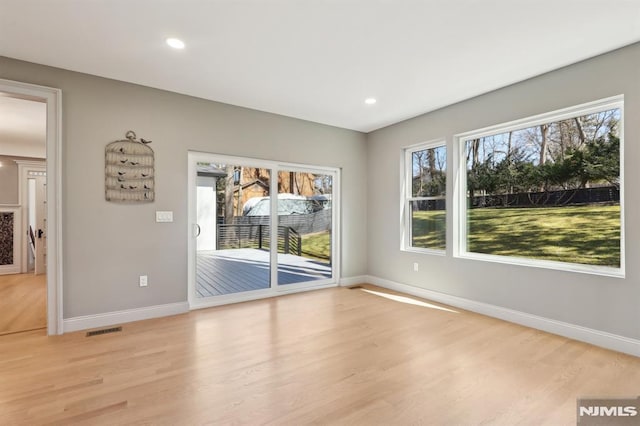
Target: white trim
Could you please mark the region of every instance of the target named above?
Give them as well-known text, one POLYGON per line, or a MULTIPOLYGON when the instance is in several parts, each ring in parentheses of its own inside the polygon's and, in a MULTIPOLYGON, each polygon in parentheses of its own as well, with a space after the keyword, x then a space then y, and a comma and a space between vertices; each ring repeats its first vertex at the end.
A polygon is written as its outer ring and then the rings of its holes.
POLYGON ((529 258, 487 254, 470 252, 464 252, 458 257, 470 260, 483 261, 487 262, 498 263, 521 266, 533 267, 556 270, 577 273, 584 273, 616 278, 625 278, 624 271, 619 268, 584 264, 579 264, 566 262, 534 259, 529 258))
POLYGON ((451 176, 454 181, 452 202, 453 233, 452 244, 453 256, 459 258, 557 270, 578 273, 584 273, 625 279, 624 173, 624 94, 610 97, 541 114, 454 135, 454 142, 452 152, 453 166, 451 176), (485 254, 467 251, 467 176, 466 151, 464 145, 467 140, 513 131, 599 112, 605 111, 618 108, 620 112, 620 243, 620 268, 613 267, 536 259, 521 257, 485 254))
POLYGON ((270 235, 269 252, 270 258, 268 267, 269 267, 270 276, 268 285, 270 286, 269 292, 278 291, 279 289, 278 276, 278 234, 279 230, 278 203, 277 198, 279 195, 278 187, 279 171, 278 165, 273 165, 269 168, 270 176, 269 202, 270 210, 269 215, 270 227, 269 237, 270 235))
POLYGON ((64 333, 88 329, 108 326, 136 321, 144 320, 186 313, 190 310, 187 302, 179 302, 175 303, 138 308, 92 315, 82 316, 64 319, 64 333))
POLYGON ((618 95, 556 110, 535 115, 503 123, 493 125, 483 128, 462 133, 456 134, 453 138, 462 139, 467 139, 480 138, 498 133, 506 133, 510 131, 514 131, 562 120, 570 119, 584 115, 620 108, 620 103, 624 102, 624 94, 618 95))
MULTIPOLYGON (((24 235, 26 230, 28 231, 28 224, 27 209, 24 208, 28 198, 28 187, 27 182, 30 171, 46 171, 46 159, 36 161, 24 160, 14 160, 18 167, 18 189, 19 204, 22 208, 22 223, 27 229, 21 228, 20 232, 24 235)), ((28 268, 28 233, 26 238, 24 238, 21 247, 21 273, 26 273, 28 268)))
POLYGON ((454 307, 474 312, 565 337, 635 356, 640 357, 640 340, 622 336, 573 324, 547 318, 464 298, 404 284, 373 276, 367 276, 364 282, 448 305, 454 307))
POLYGON ((433 249, 414 247, 409 247, 411 248, 406 248, 401 251, 411 253, 426 254, 436 256, 447 256, 447 251, 445 250, 437 249, 433 249))
POLYGON ((276 160, 262 159, 258 158, 233 156, 208 152, 189 150, 188 153, 197 159, 204 161, 216 161, 222 163, 226 163, 240 166, 253 167, 258 167, 268 169, 272 169, 276 165, 280 168, 286 168, 287 172, 291 168, 300 171, 306 171, 310 170, 319 173, 336 172, 340 170, 339 168, 328 166, 322 166, 310 164, 299 163, 281 162, 276 160))
POLYGON ((188 261, 187 270, 188 275, 187 284, 187 295, 188 305, 192 308, 197 298, 195 287, 191 283, 196 281, 196 263, 193 259, 193 255, 197 249, 196 237, 198 236, 197 225, 197 207, 196 203, 197 197, 197 162, 202 158, 202 154, 188 151, 188 167, 187 186, 188 206, 187 227, 186 231, 187 237, 188 261))
POLYGON ((2 79, 0 79, 0 91, 19 96, 46 102, 47 106, 47 131, 46 142, 47 164, 47 218, 49 226, 47 232, 47 332, 50 335, 63 333, 63 262, 62 219, 62 171, 63 167, 62 146, 62 93, 59 89, 2 79))
POLYGON ((331 253, 332 275, 332 279, 335 285, 338 285, 342 271, 342 230, 341 226, 342 202, 342 185, 341 181, 342 175, 342 169, 338 168, 333 169, 332 192, 332 200, 331 204, 332 212, 332 234, 331 253))
MULTIPOLYGON (((410 202, 415 201, 434 199, 442 199, 447 200, 446 191, 444 197, 414 197, 412 193, 413 183, 413 162, 412 156, 414 152, 437 148, 444 147, 446 159, 445 166, 445 174, 449 180, 447 171, 448 167, 448 153, 449 149, 447 145, 446 138, 440 138, 408 146, 402 148, 400 171, 401 176, 400 183, 400 250, 404 251, 436 255, 446 255, 447 248, 446 237, 448 225, 446 218, 448 208, 445 208, 445 249, 415 247, 411 245, 413 228, 412 229, 411 210, 408 206, 410 202)), ((447 189, 449 185, 447 182, 447 189)))
MULTIPOLYGON (((277 292, 269 288, 230 294, 219 296, 204 298, 200 298, 193 302, 189 303, 190 310, 201 309, 230 304, 239 303, 263 299, 304 292, 312 290, 319 290, 337 287, 336 283, 315 284, 315 282, 309 282, 310 285, 304 287, 296 286, 292 288, 284 289, 281 285, 277 292)), ((290 284, 286 286, 292 286, 290 284)))

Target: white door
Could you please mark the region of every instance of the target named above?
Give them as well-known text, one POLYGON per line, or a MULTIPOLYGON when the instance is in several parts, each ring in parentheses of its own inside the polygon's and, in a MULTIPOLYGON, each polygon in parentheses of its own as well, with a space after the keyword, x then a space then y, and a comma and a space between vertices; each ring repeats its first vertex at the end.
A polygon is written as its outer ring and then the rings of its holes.
POLYGON ((277 280, 279 286, 284 286, 288 289, 295 287, 317 286, 319 282, 330 282, 334 280, 334 220, 336 197, 334 197, 334 182, 337 174, 330 170, 315 170, 308 168, 282 166, 278 168, 277 226, 278 233, 277 280))
POLYGON ((217 215, 216 194, 216 177, 204 176, 198 176, 197 181, 197 225, 198 229, 197 244, 197 251, 209 251, 216 250, 216 219, 217 215))
POLYGON ((35 228, 33 228, 35 245, 34 255, 35 259, 35 275, 46 274, 46 254, 47 227, 46 206, 47 202, 46 197, 46 176, 39 175, 33 178, 35 182, 35 205, 31 206, 35 213, 35 228))

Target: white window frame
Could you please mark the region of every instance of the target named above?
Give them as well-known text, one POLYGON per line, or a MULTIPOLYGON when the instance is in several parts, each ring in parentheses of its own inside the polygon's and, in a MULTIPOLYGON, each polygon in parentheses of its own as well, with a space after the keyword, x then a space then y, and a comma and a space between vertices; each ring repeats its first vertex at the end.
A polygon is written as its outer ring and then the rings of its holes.
MULTIPOLYGON (((446 256, 447 240, 445 237, 445 249, 417 247, 412 246, 412 224, 411 209, 410 205, 412 201, 418 201, 444 199, 447 207, 445 209, 445 229, 448 225, 447 215, 448 203, 447 196, 429 197, 414 197, 412 193, 413 173, 413 161, 412 156, 416 152, 434 148, 445 147, 447 154, 447 170, 449 163, 449 149, 446 142, 446 139, 442 138, 409 146, 402 149, 401 168, 401 208, 401 222, 400 226, 401 230, 401 250, 406 251, 446 256)), ((449 186, 449 180, 450 174, 446 170, 447 182, 447 189, 449 186)))
POLYGON ((624 173, 624 94, 607 98, 525 118, 455 135, 452 153, 453 162, 452 175, 455 181, 453 192, 453 204, 452 208, 453 218, 453 257, 550 269, 623 278, 625 277, 624 173), (513 131, 603 111, 619 108, 621 113, 620 127, 620 268, 612 267, 570 263, 566 262, 534 259, 471 252, 467 251, 467 186, 465 144, 467 140, 513 131))

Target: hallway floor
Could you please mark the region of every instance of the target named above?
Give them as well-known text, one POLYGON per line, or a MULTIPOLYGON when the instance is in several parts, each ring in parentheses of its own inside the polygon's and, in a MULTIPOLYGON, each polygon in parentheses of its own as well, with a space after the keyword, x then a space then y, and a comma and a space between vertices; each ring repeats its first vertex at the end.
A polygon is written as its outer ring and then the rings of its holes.
POLYGON ((0 335, 18 332, 46 328, 46 275, 35 275, 30 273, 24 274, 0 275, 0 335))

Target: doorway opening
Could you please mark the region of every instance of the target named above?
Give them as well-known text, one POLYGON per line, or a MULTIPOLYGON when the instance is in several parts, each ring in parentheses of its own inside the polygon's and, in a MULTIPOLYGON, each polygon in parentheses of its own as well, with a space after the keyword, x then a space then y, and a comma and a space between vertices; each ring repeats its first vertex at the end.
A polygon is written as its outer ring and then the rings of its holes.
POLYGON ((0 93, 0 115, 3 119, 0 125, 0 174, 2 183, 0 187, 0 245, 0 335, 46 328, 46 123, 46 103, 41 100, 36 100, 14 97, 7 93, 0 93))
POLYGON ((0 175, 0 335, 41 329, 50 334, 62 334, 62 276, 59 239, 61 229, 60 216, 60 110, 61 90, 0 79, 0 175))

